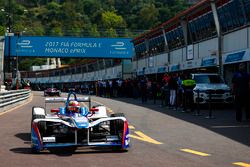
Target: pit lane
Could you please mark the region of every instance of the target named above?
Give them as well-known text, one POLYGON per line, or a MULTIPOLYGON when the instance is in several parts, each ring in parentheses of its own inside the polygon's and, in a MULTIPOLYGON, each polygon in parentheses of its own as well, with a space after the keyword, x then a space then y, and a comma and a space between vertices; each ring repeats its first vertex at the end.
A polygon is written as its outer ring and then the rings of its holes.
MULTIPOLYGON (((33 98, 31 102, 0 116, 0 125, 1 129, 0 134, 1 141, 0 150, 1 155, 0 159, 2 167, 13 166, 21 167, 26 166, 58 166, 62 167, 67 166, 138 166, 200 166, 245 166, 249 164, 250 151, 249 146, 249 123, 242 123, 235 127, 220 126, 219 119, 211 120, 206 120, 182 113, 174 113, 177 111, 171 111, 156 105, 149 104, 141 105, 140 100, 126 99, 109 99, 92 96, 92 102, 101 103, 105 105, 114 112, 123 112, 129 121, 131 129, 131 135, 143 138, 139 133, 134 132, 138 131, 154 140, 163 144, 156 144, 131 137, 131 149, 127 152, 115 152, 109 149, 103 148, 80 148, 74 153, 67 150, 61 150, 53 152, 45 151, 38 155, 30 153, 30 130, 31 110, 32 106, 44 106, 44 100, 43 93, 39 92, 33 92, 33 98), (195 151, 199 153, 209 154, 209 156, 203 156, 191 153, 195 151), (189 152, 185 152, 181 150, 194 150, 189 152), (224 130, 223 134, 217 129, 224 130), (218 127, 212 129, 212 125, 218 127)), ((228 125, 234 123, 233 120, 227 120, 228 125)))

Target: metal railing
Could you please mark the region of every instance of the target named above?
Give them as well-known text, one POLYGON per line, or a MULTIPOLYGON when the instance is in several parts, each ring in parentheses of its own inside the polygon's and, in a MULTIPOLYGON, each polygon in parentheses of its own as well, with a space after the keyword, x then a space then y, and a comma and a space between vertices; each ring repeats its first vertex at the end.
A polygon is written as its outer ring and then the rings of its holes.
POLYGON ((23 90, 15 90, 3 92, 0 92, 0 109, 7 106, 14 104, 29 98, 31 94, 31 90, 21 89, 23 90))

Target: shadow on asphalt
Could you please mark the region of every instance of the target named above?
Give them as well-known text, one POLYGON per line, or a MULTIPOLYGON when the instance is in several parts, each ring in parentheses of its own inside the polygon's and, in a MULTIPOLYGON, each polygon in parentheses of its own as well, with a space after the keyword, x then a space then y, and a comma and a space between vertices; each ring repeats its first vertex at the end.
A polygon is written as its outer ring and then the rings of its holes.
MULTIPOLYGON (((11 152, 22 154, 54 154, 60 156, 70 156, 73 154, 94 154, 119 153, 126 153, 126 151, 120 150, 116 150, 109 147, 91 147, 85 146, 87 147, 79 147, 76 149, 72 147, 57 148, 53 148, 48 150, 44 150, 39 153, 33 153, 30 147, 14 148, 10 149, 11 152)), ((19 133, 14 136, 24 141, 25 144, 29 144, 30 146, 31 142, 30 133, 19 133)))
POLYGON ((245 121, 245 117, 244 113, 242 122, 237 122, 235 118, 235 113, 233 105, 227 106, 227 107, 220 105, 216 105, 218 106, 213 105, 210 113, 208 106, 201 106, 200 115, 201 116, 197 116, 197 109, 195 112, 183 113, 183 111, 170 109, 166 106, 162 107, 160 99, 154 105, 152 100, 149 100, 146 104, 142 104, 141 99, 125 98, 113 98, 111 99, 135 105, 147 108, 182 120, 188 122, 192 123, 210 130, 231 139, 241 143, 245 145, 250 146, 250 121, 245 121), (207 118, 210 114, 213 117, 207 118))
POLYGON ((26 143, 30 143, 31 139, 31 134, 29 133, 19 133, 15 135, 16 137, 21 139, 26 143))
POLYGON ((31 149, 32 148, 23 147, 21 148, 13 148, 9 150, 11 151, 18 154, 29 154, 33 155, 44 154, 53 154, 59 156, 71 156, 74 154, 105 154, 122 153, 126 153, 126 151, 114 150, 109 148, 101 147, 100 148, 96 147, 90 147, 92 148, 86 147, 80 147, 75 150, 71 148, 67 147, 69 148, 63 147, 65 148, 56 148, 48 150, 44 150, 38 153, 33 153, 31 149))

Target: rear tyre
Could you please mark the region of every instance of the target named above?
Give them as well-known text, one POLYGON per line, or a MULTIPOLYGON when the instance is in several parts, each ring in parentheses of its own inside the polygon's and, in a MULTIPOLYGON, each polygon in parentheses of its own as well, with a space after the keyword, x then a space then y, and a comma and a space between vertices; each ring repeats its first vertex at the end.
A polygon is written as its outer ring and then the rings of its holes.
MULTIPOLYGON (((117 134, 121 131, 123 131, 124 127, 124 122, 121 120, 114 120, 116 121, 111 121, 110 128, 110 132, 111 130, 112 134, 119 135, 117 134)), ((124 113, 113 113, 115 114, 111 114, 111 117, 125 117, 124 113)))
MULTIPOLYGON (((113 120, 115 121, 111 121, 110 124, 110 135, 113 135, 118 136, 119 140, 122 141, 123 134, 124 128, 124 121, 120 120, 113 120)), ((124 117, 126 116, 122 113, 114 113, 116 114, 111 114, 111 117, 124 117)), ((119 151, 123 150, 121 146, 117 146, 113 148, 114 151, 118 151, 119 149, 119 151)))

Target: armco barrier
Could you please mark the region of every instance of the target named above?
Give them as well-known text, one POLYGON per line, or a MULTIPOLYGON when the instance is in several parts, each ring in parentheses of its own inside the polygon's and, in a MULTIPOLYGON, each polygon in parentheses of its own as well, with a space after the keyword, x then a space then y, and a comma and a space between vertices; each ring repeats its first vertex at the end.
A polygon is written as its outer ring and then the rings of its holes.
POLYGON ((19 103, 20 102, 25 100, 29 98, 31 94, 31 90, 21 89, 23 90, 13 90, 4 92, 0 92, 0 112, 5 110, 12 106, 13 106, 19 103))

